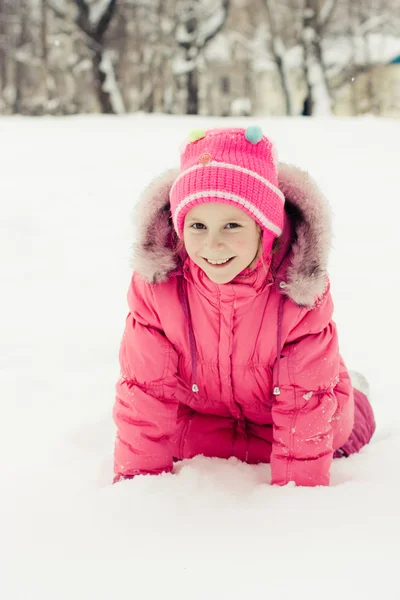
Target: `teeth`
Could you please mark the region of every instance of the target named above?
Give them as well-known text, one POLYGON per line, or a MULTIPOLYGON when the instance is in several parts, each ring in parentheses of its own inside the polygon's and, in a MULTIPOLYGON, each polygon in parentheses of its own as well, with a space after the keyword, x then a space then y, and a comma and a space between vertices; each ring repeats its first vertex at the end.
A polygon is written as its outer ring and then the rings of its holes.
POLYGON ((229 261, 230 259, 229 257, 228 259, 216 260, 206 259, 210 264, 217 265, 223 264, 229 261))

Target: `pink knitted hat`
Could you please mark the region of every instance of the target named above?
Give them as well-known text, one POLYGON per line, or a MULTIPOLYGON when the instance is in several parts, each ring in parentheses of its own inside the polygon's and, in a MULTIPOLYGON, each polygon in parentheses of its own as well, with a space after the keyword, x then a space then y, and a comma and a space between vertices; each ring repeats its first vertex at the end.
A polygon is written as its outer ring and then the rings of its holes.
POLYGON ((182 237, 184 221, 187 212, 196 205, 208 202, 218 202, 235 205, 252 217, 262 228, 264 250, 270 250, 274 239, 282 233, 284 217, 284 196, 278 187, 278 182, 273 144, 262 133, 260 127, 254 126, 246 129, 232 128, 227 129, 195 130, 189 136, 189 141, 181 154, 181 170, 170 191, 170 203, 174 226, 179 236, 182 237))

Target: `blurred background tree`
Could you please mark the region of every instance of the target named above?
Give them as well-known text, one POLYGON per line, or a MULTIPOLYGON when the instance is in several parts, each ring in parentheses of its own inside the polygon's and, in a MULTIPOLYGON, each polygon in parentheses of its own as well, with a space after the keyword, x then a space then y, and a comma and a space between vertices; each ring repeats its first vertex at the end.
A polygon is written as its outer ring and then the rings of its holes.
POLYGON ((0 0, 0 114, 59 115, 90 113, 120 114, 140 111, 176 114, 228 115, 347 115, 372 114, 400 117, 400 6, 398 0, 0 0))

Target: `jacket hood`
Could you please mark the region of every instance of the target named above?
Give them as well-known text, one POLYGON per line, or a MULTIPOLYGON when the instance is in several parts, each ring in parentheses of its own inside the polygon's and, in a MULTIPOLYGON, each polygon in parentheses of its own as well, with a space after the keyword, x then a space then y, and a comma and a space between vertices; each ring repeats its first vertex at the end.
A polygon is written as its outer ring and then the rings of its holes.
MULTIPOLYGON (((312 306, 317 298, 323 294, 326 284, 328 257, 332 239, 331 211, 326 199, 310 175, 296 166, 280 163, 278 167, 279 186, 285 197, 285 227, 280 239, 279 249, 273 259, 272 267, 276 269, 283 264, 285 270, 280 280, 285 282, 282 291, 297 304, 304 306, 312 306)), ((131 263, 132 268, 150 283, 156 284, 167 280, 169 275, 179 267, 179 258, 174 250, 175 235, 170 212, 169 193, 173 183, 179 173, 176 168, 166 172, 152 182, 144 192, 136 206, 134 219, 137 232, 131 263)))

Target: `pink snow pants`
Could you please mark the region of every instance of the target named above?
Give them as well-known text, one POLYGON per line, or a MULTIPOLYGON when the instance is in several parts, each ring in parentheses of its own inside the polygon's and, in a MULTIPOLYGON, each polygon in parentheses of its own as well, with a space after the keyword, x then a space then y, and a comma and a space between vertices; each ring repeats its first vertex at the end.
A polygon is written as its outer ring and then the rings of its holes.
POLYGON ((357 452, 371 440, 376 427, 374 415, 371 405, 367 397, 360 391, 354 388, 354 402, 355 406, 354 425, 351 433, 346 443, 342 445, 339 449, 335 451, 333 457, 338 458, 346 457, 357 452))

